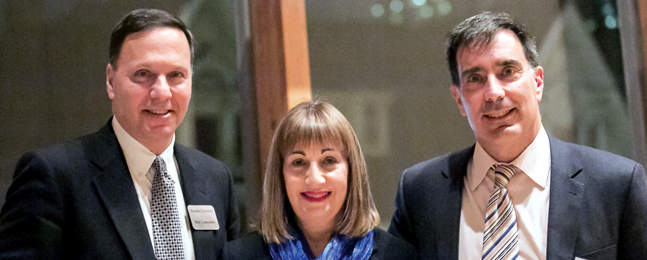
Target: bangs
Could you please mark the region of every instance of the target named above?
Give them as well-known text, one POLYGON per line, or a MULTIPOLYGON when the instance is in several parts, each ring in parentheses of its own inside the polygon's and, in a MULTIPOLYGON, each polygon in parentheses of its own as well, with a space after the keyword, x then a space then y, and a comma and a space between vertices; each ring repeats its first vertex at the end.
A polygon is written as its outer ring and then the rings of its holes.
POLYGON ((343 133, 342 126, 343 121, 333 115, 320 111, 304 111, 299 115, 295 115, 290 122, 286 122, 284 130, 280 135, 279 150, 282 158, 285 158, 287 154, 291 152, 298 146, 306 147, 315 144, 330 145, 342 150, 340 151, 344 156, 348 156, 348 149, 345 144, 348 143, 343 133))

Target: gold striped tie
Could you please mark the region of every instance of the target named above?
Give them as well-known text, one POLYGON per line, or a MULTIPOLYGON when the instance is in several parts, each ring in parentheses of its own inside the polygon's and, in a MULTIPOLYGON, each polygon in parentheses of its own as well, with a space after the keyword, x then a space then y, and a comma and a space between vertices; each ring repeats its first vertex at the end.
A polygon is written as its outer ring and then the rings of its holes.
POLYGON ((483 253, 482 260, 499 259, 515 259, 519 257, 518 236, 518 231, 516 217, 514 209, 506 187, 509 181, 519 169, 515 166, 511 164, 494 164, 491 169, 495 172, 495 188, 489 199, 485 221, 485 229, 483 237, 483 253))

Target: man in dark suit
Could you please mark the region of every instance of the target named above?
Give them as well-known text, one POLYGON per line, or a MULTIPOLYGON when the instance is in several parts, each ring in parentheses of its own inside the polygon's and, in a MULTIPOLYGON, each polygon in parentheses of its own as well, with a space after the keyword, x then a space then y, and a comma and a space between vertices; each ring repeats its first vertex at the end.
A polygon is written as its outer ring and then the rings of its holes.
POLYGON ((453 83, 450 89, 462 115, 467 117, 476 139, 476 144, 468 149, 420 163, 404 171, 399 186, 396 201, 396 209, 389 231, 404 238, 416 247, 420 259, 647 259, 647 180, 643 166, 634 161, 606 152, 560 141, 546 133, 542 125, 538 104, 542 97, 544 84, 543 70, 538 63, 534 40, 522 26, 512 21, 507 14, 495 14, 486 12, 467 19, 456 27, 449 35, 447 55, 453 83))
POLYGON ((112 101, 114 115, 102 129, 97 132, 66 143, 28 153, 19 161, 0 216, 0 259, 215 259, 226 241, 234 239, 239 233, 239 214, 233 195, 232 177, 224 164, 198 151, 175 143, 175 130, 184 118, 191 97, 193 38, 181 20, 167 12, 151 9, 138 9, 125 16, 113 30, 110 47, 110 62, 107 66, 106 79, 108 95, 112 101))

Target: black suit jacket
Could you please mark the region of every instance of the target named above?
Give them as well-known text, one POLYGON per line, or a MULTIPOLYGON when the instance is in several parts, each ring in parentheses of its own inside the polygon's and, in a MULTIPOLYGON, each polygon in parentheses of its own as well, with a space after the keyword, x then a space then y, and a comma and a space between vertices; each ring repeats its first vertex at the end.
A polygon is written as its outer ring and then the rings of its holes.
MULTIPOLYGON (((122 151, 110 122, 100 131, 63 144, 25 154, 19 161, 0 216, 0 259, 155 259, 153 249, 132 179, 122 151)), ((216 231, 203 231, 191 230, 196 259, 214 259, 227 241, 237 237, 239 230, 239 214, 233 195, 232 177, 224 164, 196 150, 176 144, 174 150, 186 205, 213 205, 221 228, 216 231)))
MULTIPOLYGON (((647 180, 644 169, 640 164, 625 158, 606 152, 574 144, 566 143, 550 136, 551 160, 550 196, 547 242, 547 259, 573 259, 577 256, 587 259, 647 259, 647 180)), ((396 199, 396 211, 393 217, 389 232, 402 237, 416 247, 419 259, 458 259, 459 228, 462 200, 462 192, 468 163, 473 154, 474 146, 460 152, 436 158, 416 165, 404 171, 399 186, 396 199)))
MULTIPOLYGON (((369 260, 415 260, 415 249, 408 243, 399 238, 392 235, 378 228, 374 228, 374 238, 373 251, 369 260)), ((224 251, 224 260, 271 260, 272 258, 270 254, 268 245, 259 233, 253 232, 239 239, 226 243, 224 251)))

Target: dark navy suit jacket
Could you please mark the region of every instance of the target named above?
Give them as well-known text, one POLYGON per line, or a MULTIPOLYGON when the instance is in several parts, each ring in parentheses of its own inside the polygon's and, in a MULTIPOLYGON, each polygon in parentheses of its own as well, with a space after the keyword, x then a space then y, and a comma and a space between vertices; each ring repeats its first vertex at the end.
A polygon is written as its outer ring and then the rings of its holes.
MULTIPOLYGON (((110 122, 100 131, 63 144, 25 154, 19 161, 0 216, 0 259, 155 259, 148 232, 131 176, 122 151, 110 122)), ((185 205, 213 205, 220 225, 220 230, 214 231, 191 230, 196 259, 215 259, 226 242, 237 237, 240 223, 237 206, 233 196, 232 176, 224 164, 196 150, 175 144, 174 153, 178 165, 185 205)))
MULTIPOLYGON (((573 259, 579 257, 587 259, 647 259, 647 180, 643 166, 631 160, 603 151, 564 142, 550 136, 551 160, 550 196, 547 242, 547 259, 573 259)), ((460 219, 464 178, 467 172, 467 165, 473 154, 474 146, 465 150, 433 159, 416 165, 403 172, 396 197, 396 209, 388 232, 402 237, 416 248, 419 259, 458 259, 460 219)))

